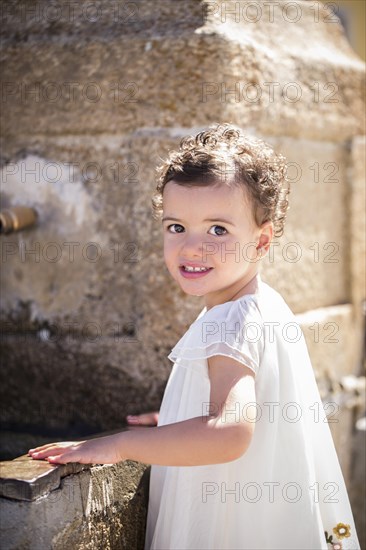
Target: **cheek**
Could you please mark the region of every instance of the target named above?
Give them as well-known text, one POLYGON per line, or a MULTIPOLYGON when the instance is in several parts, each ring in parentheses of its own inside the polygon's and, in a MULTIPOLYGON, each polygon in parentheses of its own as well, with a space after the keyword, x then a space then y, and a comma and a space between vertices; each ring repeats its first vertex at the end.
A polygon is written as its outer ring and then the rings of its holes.
POLYGON ((237 237, 230 236, 221 241, 219 250, 216 257, 225 268, 225 264, 231 270, 234 264, 240 266, 244 265, 246 262, 252 263, 257 257, 255 241, 244 240, 237 237))
POLYGON ((236 236, 229 235, 224 239, 220 241, 220 247, 219 252, 217 256, 223 266, 228 266, 228 269, 232 269, 232 264, 238 263, 240 260, 240 242, 236 236))
POLYGON ((172 262, 175 255, 175 247, 169 238, 164 238, 163 246, 164 258, 164 259, 167 265, 168 264, 172 262))
POLYGON ((242 258, 247 262, 251 264, 255 263, 258 259, 258 257, 255 240, 254 239, 244 247, 243 248, 242 254, 242 258))

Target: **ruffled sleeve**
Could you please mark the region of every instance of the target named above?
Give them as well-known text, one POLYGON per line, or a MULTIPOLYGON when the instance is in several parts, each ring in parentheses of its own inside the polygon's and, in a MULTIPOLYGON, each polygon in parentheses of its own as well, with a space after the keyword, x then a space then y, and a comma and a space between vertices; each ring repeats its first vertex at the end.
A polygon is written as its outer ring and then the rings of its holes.
POLYGON ((229 302, 215 306, 207 311, 203 310, 196 320, 172 350, 168 357, 172 361, 182 366, 196 370, 202 369, 207 376, 207 361, 202 361, 215 355, 231 357, 249 368, 256 374, 259 370, 264 350, 264 333, 263 320, 256 300, 253 295, 247 295, 235 301, 229 302))

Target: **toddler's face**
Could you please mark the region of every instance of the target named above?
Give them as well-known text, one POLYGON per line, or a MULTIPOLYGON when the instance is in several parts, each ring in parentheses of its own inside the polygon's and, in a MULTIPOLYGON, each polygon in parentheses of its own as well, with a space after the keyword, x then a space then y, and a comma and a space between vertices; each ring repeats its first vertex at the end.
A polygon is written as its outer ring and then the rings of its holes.
POLYGON ((242 188, 220 184, 203 187, 185 187, 169 181, 164 188, 163 201, 164 258, 169 272, 186 294, 205 297, 206 305, 211 306, 230 300, 240 288, 250 281, 258 271, 259 256, 257 251, 261 230, 254 222, 252 210, 246 199, 242 188))

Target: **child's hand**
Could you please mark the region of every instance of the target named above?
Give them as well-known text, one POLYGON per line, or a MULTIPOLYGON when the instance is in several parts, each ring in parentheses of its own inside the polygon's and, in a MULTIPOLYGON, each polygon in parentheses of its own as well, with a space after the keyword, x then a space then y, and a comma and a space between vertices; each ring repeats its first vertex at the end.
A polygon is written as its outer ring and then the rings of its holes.
POLYGON ((155 426, 158 424, 159 412, 160 411, 154 411, 156 412, 151 412, 138 415, 129 415, 126 417, 128 424, 133 425, 155 426))
POLYGON ((29 450, 28 453, 33 459, 44 459, 51 463, 56 463, 65 464, 71 462, 75 462, 83 464, 114 464, 127 459, 122 454, 118 444, 117 434, 83 441, 76 441, 56 442, 43 445, 29 450))

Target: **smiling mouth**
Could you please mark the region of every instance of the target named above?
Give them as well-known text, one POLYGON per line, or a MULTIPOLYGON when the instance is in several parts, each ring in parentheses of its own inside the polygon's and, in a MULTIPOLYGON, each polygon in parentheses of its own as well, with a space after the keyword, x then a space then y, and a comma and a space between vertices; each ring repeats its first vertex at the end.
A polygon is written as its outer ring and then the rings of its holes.
POLYGON ((209 267, 197 267, 182 265, 179 268, 188 273, 201 273, 206 272, 214 268, 209 267))

